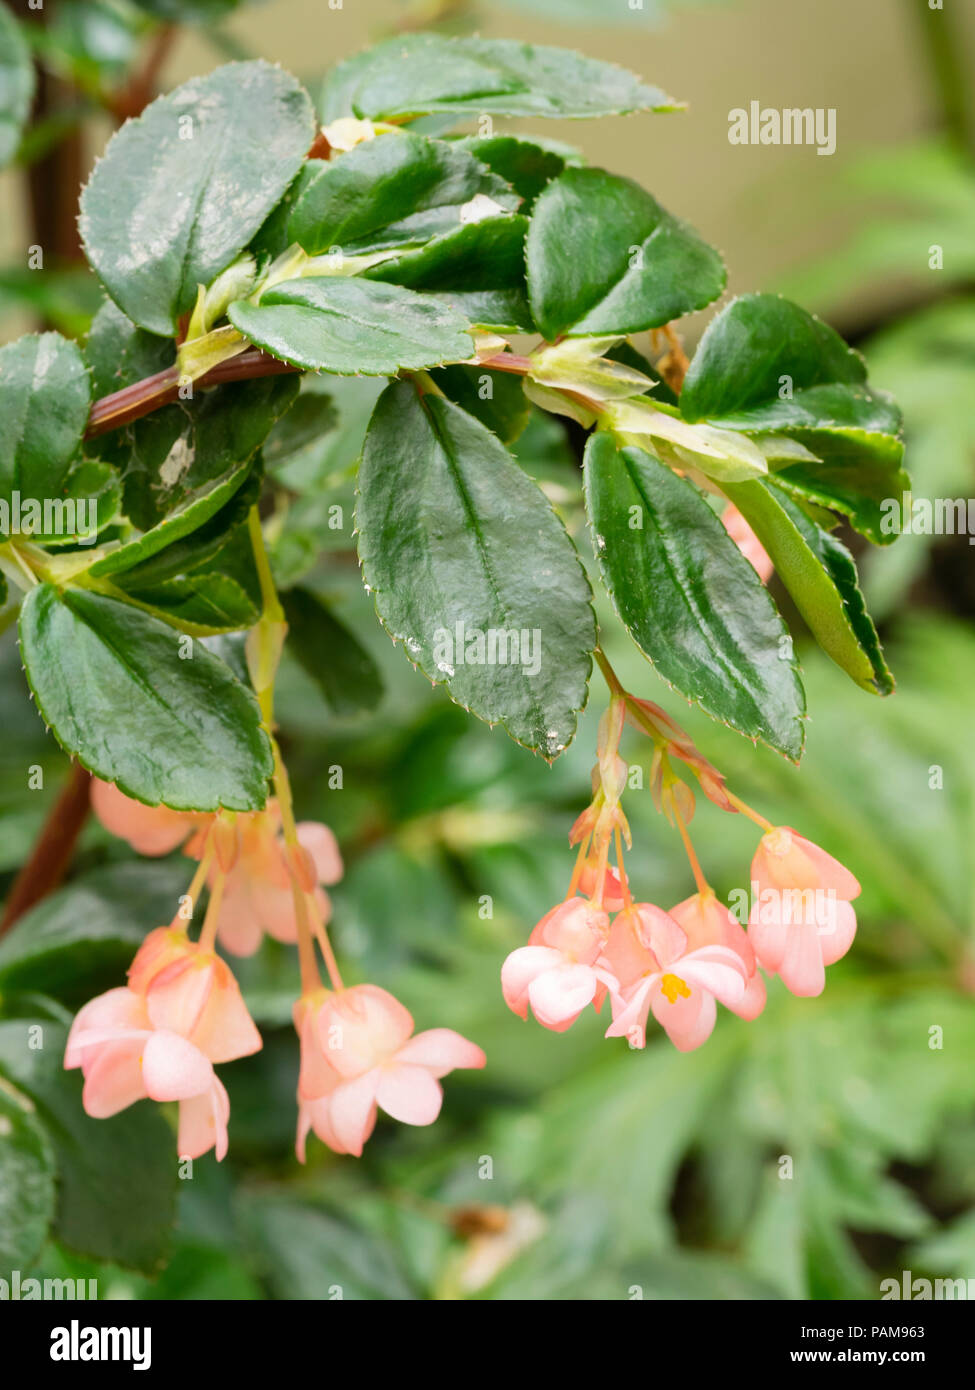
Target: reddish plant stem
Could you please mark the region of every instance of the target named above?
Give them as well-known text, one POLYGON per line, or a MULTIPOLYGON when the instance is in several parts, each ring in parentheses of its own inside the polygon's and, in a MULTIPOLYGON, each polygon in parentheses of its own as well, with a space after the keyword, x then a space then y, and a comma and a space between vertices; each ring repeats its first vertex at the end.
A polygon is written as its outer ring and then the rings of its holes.
MULTIPOLYGON (((175 365, 96 401, 91 408, 85 438, 96 437, 140 418, 179 398, 179 367, 175 365)), ((300 370, 257 349, 249 349, 217 365, 194 383, 194 389, 201 389, 229 382, 300 370)))
POLYGON ((17 875, 7 898, 0 926, 0 935, 6 932, 23 914, 59 885, 69 866, 75 846, 90 809, 90 774, 78 764, 72 764, 67 780, 48 816, 31 853, 17 875))
POLYGON ((177 26, 167 23, 151 38, 143 66, 133 73, 121 89, 104 97, 105 105, 119 123, 138 116, 154 98, 160 73, 178 35, 177 26))

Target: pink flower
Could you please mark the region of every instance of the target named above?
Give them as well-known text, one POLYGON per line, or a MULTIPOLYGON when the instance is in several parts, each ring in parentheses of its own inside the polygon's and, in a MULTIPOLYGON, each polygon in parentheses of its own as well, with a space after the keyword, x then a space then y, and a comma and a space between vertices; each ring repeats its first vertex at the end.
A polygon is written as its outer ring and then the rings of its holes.
POLYGON ((686 933, 688 950, 710 945, 724 946, 735 952, 741 959, 747 978, 745 994, 740 1002, 727 1006, 742 1019, 753 1020, 763 1011, 767 998, 764 980, 756 967, 755 953, 746 933, 729 909, 719 902, 712 892, 695 894, 671 909, 670 914, 686 933))
POLYGON ((113 989, 89 1002, 76 1017, 69 1034, 64 1063, 66 1069, 81 1067, 84 1077, 83 1106, 92 1118, 108 1118, 141 1099, 179 1102, 178 1146, 180 1155, 195 1159, 214 1147, 218 1161, 226 1155, 229 1106, 226 1090, 215 1074, 212 1063, 196 1045, 174 1031, 153 1028, 145 998, 124 987, 113 989))
POLYGON ((443 1094, 438 1079, 457 1067, 482 1068, 486 1060, 482 1050, 451 1029, 437 1028, 413 1036, 414 1018, 390 993, 372 985, 360 985, 333 993, 322 991, 298 1001, 294 1021, 301 1040, 302 1058, 298 1092, 299 1116, 296 1150, 300 1161, 304 1162, 306 1139, 311 1129, 335 1152, 359 1156, 374 1128, 379 1107, 396 1120, 413 1125, 431 1125, 440 1112, 443 1094))
POLYGON ((228 966, 214 952, 203 949, 178 928, 160 927, 148 935, 129 969, 129 989, 144 998, 152 1027, 177 1033, 191 1041, 214 1063, 228 1062, 259 1051, 262 1041, 243 1001, 238 985, 228 966))
POLYGON ((538 1022, 555 1032, 566 1031, 591 1002, 600 1007, 607 989, 616 988, 617 980, 601 959, 609 928, 608 913, 575 896, 554 907, 533 929, 527 946, 515 950, 505 960, 501 973, 502 990, 507 1005, 522 1019, 526 1019, 529 1003, 538 1022))
MULTIPOLYGON (((271 801, 264 811, 236 818, 237 858, 227 873, 224 895, 218 920, 217 935, 223 947, 234 955, 249 956, 257 950, 265 932, 283 942, 294 943, 297 938, 292 882, 284 843, 279 833, 280 817, 276 804, 271 801)), ((334 884, 342 877, 343 865, 335 837, 326 824, 303 822, 296 827, 302 851, 304 885, 313 892, 323 923, 331 918, 331 902, 319 884, 334 884)), ((210 881, 220 869, 215 865, 210 881)))
MULTIPOLYGON (((608 865, 603 882, 602 905, 610 914, 619 911, 624 905, 623 888, 620 873, 612 866, 608 865)), ((587 862, 579 878, 578 893, 585 898, 592 898, 598 884, 598 873, 596 865, 587 862)))
POLYGON ((105 829, 128 842, 132 848, 142 855, 156 857, 168 854, 186 841, 191 834, 211 822, 213 817, 205 814, 178 811, 162 805, 150 806, 128 797, 114 784, 93 778, 91 784, 91 802, 94 813, 105 829))
POLYGON ((650 904, 636 904, 618 915, 611 931, 607 959, 622 975, 620 986, 612 995, 614 1018, 605 1036, 628 1036, 636 1046, 644 1047, 647 1016, 651 1010, 678 1050, 689 1051, 701 1045, 712 1033, 716 1017, 716 998, 729 1007, 742 1003, 748 977, 740 954, 724 945, 705 945, 688 951, 687 935, 673 917, 650 904))
POLYGON ((774 570, 773 562, 752 528, 735 504, 729 503, 721 514, 721 519, 726 529, 744 556, 754 567, 763 583, 767 583, 774 570))
POLYGON ((753 901, 747 932, 761 966, 771 973, 779 974, 787 988, 798 997, 818 996, 825 987, 825 967, 838 961, 850 948, 856 931, 856 915, 850 901, 860 893, 860 884, 835 858, 788 827, 777 827, 763 836, 751 865, 753 901))

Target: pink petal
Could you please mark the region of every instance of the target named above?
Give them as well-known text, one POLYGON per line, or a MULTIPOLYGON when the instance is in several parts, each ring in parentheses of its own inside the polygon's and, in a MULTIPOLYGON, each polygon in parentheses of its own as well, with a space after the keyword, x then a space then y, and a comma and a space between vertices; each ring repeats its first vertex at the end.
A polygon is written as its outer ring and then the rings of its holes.
POLYGON ((645 1031, 652 987, 659 975, 645 977, 623 994, 612 996, 613 1022, 606 1030, 605 1037, 628 1037, 637 1047, 645 1046, 645 1031))
POLYGON ((713 995, 728 1007, 740 1003, 744 997, 747 978, 742 960, 736 953, 724 947, 703 947, 690 953, 674 964, 673 969, 688 985, 695 985, 713 995))
POLYGON ((228 1149, 227 1119, 229 1115, 229 1102, 226 1091, 221 1082, 214 1076, 211 1086, 204 1094, 181 1100, 179 1108, 178 1139, 179 1157, 198 1158, 214 1147, 217 1160, 222 1160, 228 1149))
POLYGON ((221 945, 231 954, 243 957, 252 956, 260 946, 264 933, 263 925, 252 898, 249 877, 244 866, 238 863, 227 875, 223 897, 218 918, 217 934, 221 945))
POLYGON ((107 831, 125 840, 140 854, 156 857, 168 854, 185 840, 199 817, 163 806, 148 806, 125 795, 113 784, 91 779, 91 803, 96 816, 107 831))
POLYGON ((844 956, 850 948, 854 939, 857 923, 855 910, 850 903, 837 901, 832 904, 832 919, 821 925, 819 935, 824 965, 828 966, 833 964, 844 956))
POLYGON ((413 1032, 413 1019, 409 1012, 392 994, 376 986, 366 984, 338 991, 327 998, 317 1015, 317 1028, 319 1043, 331 1065, 343 1076, 350 1079, 391 1058, 413 1032))
POLYGON ((143 1075, 148 1096, 157 1101, 185 1100, 208 1092, 214 1080, 213 1067, 203 1053, 186 1039, 173 1032, 156 1031, 146 1042, 143 1058, 143 1075))
POLYGON ((85 1112, 94 1118, 108 1118, 147 1096, 142 1073, 141 1060, 145 1039, 136 1039, 104 1045, 91 1060, 87 1068, 82 1100, 85 1112))
POLYGON ((728 908, 711 893, 707 894, 697 893, 672 908, 669 913, 680 925, 687 935, 688 949, 692 950, 705 945, 721 945, 729 948, 741 955, 748 975, 754 974, 756 961, 753 948, 741 925, 728 908))
POLYGON ((314 822, 299 822, 296 828, 299 842, 311 855, 320 883, 330 885, 339 881, 343 874, 343 865, 336 837, 327 825, 314 822))
POLYGON ((658 984, 652 992, 652 1008, 655 1018, 664 1028, 673 1044, 681 1051, 691 1051, 702 1045, 710 1036, 714 1028, 717 1010, 714 995, 705 988, 692 988, 689 997, 679 996, 673 1004, 663 993, 658 984))
POLYGON ((825 972, 823 958, 822 940, 814 923, 791 928, 787 948, 779 969, 780 976, 791 993, 798 997, 815 997, 822 993, 825 986, 825 972))
POLYGON ((346 1152, 361 1157, 363 1145, 371 1134, 376 1120, 376 1093, 380 1079, 378 1069, 373 1069, 357 1079, 341 1083, 327 1099, 329 1126, 346 1152))
POLYGON ((586 965, 562 963, 536 977, 529 986, 529 1000, 536 1018, 543 1026, 556 1027, 574 1021, 585 1007, 592 1002, 596 991, 597 979, 592 969, 586 965))
POLYGON ((175 1032, 188 1037, 200 1021, 211 992, 213 981, 213 968, 200 968, 186 960, 174 971, 167 970, 151 984, 145 997, 151 1022, 156 1029, 175 1032))
POLYGON ((110 1032, 120 1030, 146 1030, 150 1026, 144 1000, 132 991, 123 986, 108 991, 86 1003, 73 1020, 67 1041, 64 1064, 67 1070, 81 1065, 81 1059, 77 1044, 79 1034, 97 1029, 110 1032))
POLYGON ((512 951, 502 965, 501 974, 502 994, 509 1008, 523 1019, 527 1018, 529 988, 534 979, 541 973, 562 963, 562 954, 553 948, 544 946, 525 946, 512 951))
POLYGON ((777 972, 787 949, 790 928, 781 921, 777 904, 763 904, 760 897, 753 905, 748 926, 748 936, 760 964, 771 973, 777 972))
POLYGON ((376 1099, 380 1107, 394 1119, 413 1125, 426 1125, 434 1122, 440 1112, 443 1094, 440 1084, 424 1066, 388 1064, 381 1069, 376 1099))
MULTIPOLYGON (((318 1138, 334 1152, 340 1154, 347 1154, 348 1150, 340 1141, 334 1130, 330 1113, 330 1097, 326 1097, 302 1104, 299 1119, 299 1137, 302 1147, 302 1155, 304 1150, 304 1138, 307 1134, 307 1125, 310 1124, 318 1138), (306 1121, 301 1120, 301 1115, 307 1115, 306 1121), (304 1123, 304 1133, 301 1132, 304 1123)), ((373 1125, 375 1122, 375 1114, 373 1114, 373 1125)))
POLYGON ((405 1043, 395 1055, 395 1062, 425 1067, 434 1077, 442 1077, 455 1068, 483 1068, 486 1064, 486 1058, 482 1049, 453 1030, 445 1028, 438 1028, 423 1031, 405 1043))
POLYGON ((640 903, 634 905, 633 910, 639 923, 639 930, 646 947, 652 951, 660 965, 664 969, 687 950, 687 938, 684 931, 671 915, 653 904, 640 903))
POLYGON ((205 1010, 192 1036, 192 1042, 214 1063, 228 1062, 257 1052, 262 1047, 262 1040, 242 998, 238 984, 224 964, 218 961, 213 971, 214 979, 205 1010))
POLYGON ((767 999, 766 986, 762 975, 758 970, 749 978, 743 998, 738 1003, 731 1003, 727 1005, 736 1015, 745 1020, 750 1021, 758 1017, 764 1009, 767 999))
POLYGON ((840 900, 854 899, 860 892, 860 885, 853 875, 840 863, 817 845, 801 836, 790 827, 779 826, 762 837, 752 863, 752 877, 761 887, 796 888, 802 890, 828 889, 840 900))

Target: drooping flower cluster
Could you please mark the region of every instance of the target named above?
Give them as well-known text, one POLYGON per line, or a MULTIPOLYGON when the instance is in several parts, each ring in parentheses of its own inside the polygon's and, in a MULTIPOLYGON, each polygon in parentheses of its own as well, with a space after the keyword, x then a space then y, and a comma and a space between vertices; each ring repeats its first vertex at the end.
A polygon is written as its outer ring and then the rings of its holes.
POLYGON ((229 966, 215 953, 216 942, 232 954, 246 956, 257 950, 265 933, 283 942, 298 942, 304 988, 294 1011, 300 1041, 299 1112, 296 1150, 302 1162, 311 1129, 336 1153, 360 1155, 375 1125, 378 1107, 405 1124, 426 1125, 438 1118, 442 1097, 439 1079, 456 1067, 483 1067, 482 1050, 449 1029, 435 1029, 413 1036, 414 1020, 398 999, 372 984, 344 988, 325 932, 332 908, 323 886, 341 878, 342 862, 334 835, 323 823, 291 823, 291 837, 282 832, 283 814, 274 800, 261 812, 245 815, 185 813, 135 802, 111 785, 95 781, 92 804, 101 823, 146 856, 164 855, 179 847, 199 864, 174 923, 150 932, 129 969, 127 986, 113 989, 86 1004, 73 1021, 65 1053, 65 1068, 83 1070, 83 1108, 96 1119, 113 1115, 141 1099, 179 1102, 178 1145, 181 1157, 196 1158, 213 1148, 221 1160, 228 1149, 229 1097, 213 1067, 257 1052, 263 1044, 229 966), (186 927, 205 882, 210 895, 199 940, 191 941, 186 927), (322 986, 314 959, 313 936, 321 948, 335 990, 322 986))
POLYGON ((554 1032, 566 1031, 590 1004, 598 1011, 609 997, 611 1017, 606 1037, 627 1037, 633 1047, 644 1047, 650 1013, 680 1051, 698 1048, 713 1032, 719 1002, 745 1020, 755 1019, 766 1006, 764 973, 778 976, 793 995, 813 996, 824 990, 826 968, 848 952, 857 927, 852 901, 861 890, 855 878, 832 856, 787 826, 773 826, 727 789, 724 779, 661 708, 625 693, 609 670, 613 697, 600 725, 597 763, 593 770, 593 800, 570 831, 570 843, 580 847, 565 901, 548 911, 532 931, 527 945, 510 953, 501 970, 502 991, 508 1006, 523 1019, 530 1008, 538 1022, 554 1032), (623 844, 631 848, 630 830, 620 804, 629 771, 618 750, 627 721, 654 741, 650 786, 657 806, 680 831, 698 891, 667 911, 654 904, 633 902, 623 861, 623 844), (764 829, 751 866, 752 901, 746 929, 704 879, 687 830, 695 805, 693 790, 673 771, 675 759, 691 769, 707 798, 727 812, 746 814, 764 829), (616 867, 608 861, 615 848, 616 867))

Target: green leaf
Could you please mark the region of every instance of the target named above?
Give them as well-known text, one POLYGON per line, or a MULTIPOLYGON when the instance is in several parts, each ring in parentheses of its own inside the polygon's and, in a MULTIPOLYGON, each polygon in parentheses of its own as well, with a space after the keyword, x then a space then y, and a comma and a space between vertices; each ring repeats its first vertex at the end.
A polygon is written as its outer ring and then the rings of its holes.
POLYGON ((50 1139, 28 1100, 0 1085, 0 1276, 9 1279, 12 1270, 27 1270, 40 1253, 55 1212, 55 1163, 50 1139))
POLYGON ((266 466, 272 467, 285 461, 336 428, 340 417, 331 396, 313 388, 317 385, 315 379, 307 377, 303 379, 305 390, 271 431, 262 449, 262 457, 266 466))
POLYGON ((385 285, 354 278, 315 277, 285 282, 264 293, 258 306, 242 300, 229 306, 228 316, 235 327, 252 341, 276 357, 301 367, 340 374, 392 375, 402 369, 419 369, 471 357, 474 348, 463 318, 447 306, 394 285, 385 285))
POLYGON ((458 146, 466 149, 514 189, 523 201, 521 210, 527 214, 544 187, 561 173, 566 163, 565 157, 557 150, 535 141, 510 135, 471 136, 457 142, 458 146))
POLYGON ((595 169, 569 168, 540 194, 531 220, 526 249, 529 296, 536 323, 549 341, 564 333, 626 335, 665 324, 715 300, 724 289, 726 277, 721 257, 689 227, 664 210, 653 197, 633 181, 595 169))
POLYGON ((722 485, 727 496, 739 508, 769 554, 782 581, 820 646, 856 683, 872 693, 887 695, 893 690, 893 680, 882 655, 877 634, 858 585, 855 563, 847 548, 805 515, 799 506, 773 484, 756 480, 722 485))
POLYGON ((81 441, 90 408, 91 388, 89 376, 79 347, 55 332, 27 336, 0 348, 0 419, 4 420, 0 440, 0 497, 9 501, 13 492, 41 501, 59 496, 81 441))
POLYGON ((246 467, 278 419, 290 408, 300 388, 296 376, 281 375, 227 384, 197 393, 193 400, 167 406, 133 424, 125 453, 124 494, 126 515, 147 534, 154 532, 147 554, 203 523, 238 489, 247 474, 246 467), (158 524, 171 517, 178 530, 155 531, 158 524))
POLYGON ((154 1106, 142 1104, 104 1121, 89 1118, 82 1110, 80 1073, 63 1071, 62 1060, 67 1034, 62 1026, 44 1019, 0 1021, 0 1073, 31 1098, 50 1135, 59 1174, 55 1235, 71 1249, 152 1273, 166 1255, 174 1213, 177 1166, 172 1131, 154 1106))
POLYGON ((287 645, 307 673, 314 679, 331 709, 339 716, 356 714, 363 710, 373 710, 379 703, 383 694, 382 680, 373 658, 348 628, 336 619, 318 596, 307 589, 295 587, 282 594, 281 600, 288 626, 287 645))
POLYGON ((628 447, 618 450, 610 434, 598 431, 588 442, 585 465, 585 490, 594 547, 603 577, 620 616, 636 643, 667 682, 718 720, 798 761, 803 748, 805 700, 786 628, 763 584, 697 489, 642 449, 628 447))
POLYGON ((645 110, 672 111, 677 105, 660 89, 646 85, 626 70, 564 49, 505 40, 449 38, 438 35, 406 35, 387 40, 337 66, 326 81, 321 114, 326 122, 348 115, 377 119, 437 113, 459 116, 488 114, 532 117, 591 117, 645 110))
POLYGON ((34 71, 30 51, 16 19, 5 5, 0 10, 0 169, 8 164, 17 152, 23 127, 28 116, 34 89, 34 71))
POLYGON ((395 282, 443 300, 472 323, 501 331, 530 331, 534 326, 528 307, 525 289, 524 245, 528 222, 523 216, 516 214, 489 218, 466 225, 450 235, 437 238, 417 250, 404 253, 365 272, 369 280, 395 282))
POLYGON ((507 184, 463 147, 405 132, 386 134, 362 143, 332 161, 315 161, 314 173, 305 184, 290 216, 288 237, 314 256, 338 246, 347 256, 404 245, 417 245, 460 228, 462 208, 478 195, 489 198, 503 209, 514 209, 520 200, 507 184))
POLYGON ((101 779, 117 783, 125 793, 149 804, 164 803, 178 809, 212 811, 217 809, 256 810, 263 806, 273 762, 255 698, 219 660, 198 644, 181 660, 178 635, 160 621, 110 597, 79 589, 58 590, 44 583, 27 594, 19 619, 22 658, 38 709, 64 749, 101 779))
POLYGON ((112 393, 174 365, 177 356, 172 338, 161 337, 138 327, 111 299, 103 301, 91 323, 85 348, 85 357, 91 370, 94 395, 98 397, 112 393))
POLYGON ((113 138, 82 194, 80 228, 89 260, 114 299, 135 323, 157 334, 175 335, 179 317, 194 305, 198 284, 209 284, 246 245, 287 190, 314 136, 313 112, 307 94, 292 76, 266 62, 227 64, 204 78, 195 78, 153 102, 137 120, 128 121, 113 138))
POLYGON ((0 992, 41 990, 72 1006, 79 1006, 95 994, 118 983, 145 936, 148 926, 171 921, 178 898, 189 879, 186 861, 151 862, 128 860, 98 869, 45 898, 21 917, 0 942, 0 992))
POLYGON ((243 587, 231 576, 218 572, 208 571, 167 579, 149 587, 125 584, 124 595, 182 632, 197 636, 208 636, 224 632, 238 631, 253 626, 260 618, 260 609, 243 587))
POLYGON ((843 512, 872 540, 881 544, 893 538, 880 532, 880 501, 909 489, 909 479, 902 469, 901 415, 889 394, 869 388, 864 361, 827 325, 788 300, 764 293, 737 298, 714 319, 701 341, 684 382, 679 404, 685 418, 754 434, 787 433, 823 461, 784 466, 781 480, 794 493, 843 512))
POLYGON ((532 407, 524 392, 521 380, 517 374, 490 370, 484 367, 455 365, 439 369, 432 374, 434 381, 447 397, 479 420, 496 434, 505 445, 510 445, 520 436, 528 422, 532 407))
POLYGON ((453 699, 489 722, 501 722, 514 739, 551 760, 570 742, 585 698, 596 634, 589 588, 575 549, 541 491, 521 470, 492 433, 456 405, 434 396, 419 397, 410 383, 392 383, 378 402, 367 434, 360 471, 356 521, 364 578, 375 594, 378 613, 394 640, 403 640, 407 656, 434 681, 445 683, 453 699))

